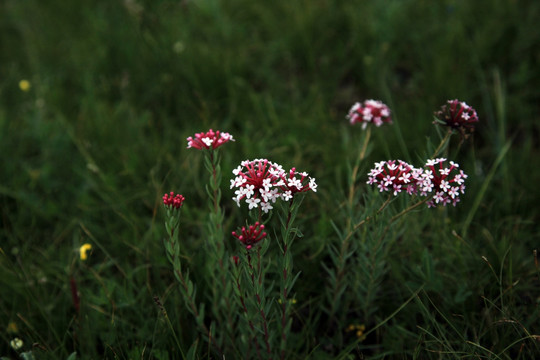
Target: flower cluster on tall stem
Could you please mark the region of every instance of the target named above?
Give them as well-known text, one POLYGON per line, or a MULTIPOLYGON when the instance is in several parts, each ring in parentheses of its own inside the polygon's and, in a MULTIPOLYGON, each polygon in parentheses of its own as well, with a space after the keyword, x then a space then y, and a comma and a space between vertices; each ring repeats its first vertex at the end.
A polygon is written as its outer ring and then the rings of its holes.
MULTIPOLYGON (((281 333, 279 350, 280 358, 284 359, 286 354, 286 344, 292 321, 290 317, 289 301, 287 300, 298 274, 293 274, 293 261, 290 247, 295 237, 299 232, 292 226, 304 194, 310 191, 317 192, 317 184, 315 180, 305 172, 300 172, 294 167, 287 172, 279 165, 271 162, 266 159, 257 159, 252 161, 247 160, 242 162, 240 166, 233 171, 235 178, 231 180, 231 188, 236 187, 235 200, 240 207, 240 201, 245 200, 250 209, 260 207, 263 211, 267 212, 273 208, 272 204, 279 200, 278 213, 282 226, 279 244, 282 256, 278 259, 280 291, 280 317, 279 321, 281 333)), ((268 246, 268 242, 256 247, 257 259, 257 267, 252 265, 252 252, 254 247, 266 237, 265 226, 256 221, 253 225, 245 226, 239 230, 232 232, 233 236, 239 240, 246 249, 246 261, 240 263, 247 267, 246 271, 251 277, 251 283, 246 289, 248 294, 254 294, 256 299, 255 306, 261 317, 261 324, 265 333, 264 342, 269 355, 270 350, 267 324, 271 323, 267 317, 268 313, 265 306, 264 287, 261 283, 265 267, 261 267, 261 249, 268 246), (259 280, 255 280, 256 273, 259 280)), ((249 306, 245 307, 246 303, 243 291, 237 291, 246 314, 249 314, 249 306)), ((234 264, 239 264, 237 258, 234 264)))
POLYGON ((188 148, 203 150, 205 167, 210 175, 210 180, 206 188, 210 212, 208 216, 208 224, 205 235, 205 244, 208 254, 205 267, 210 275, 210 287, 212 291, 212 310, 220 335, 226 335, 231 338, 220 340, 231 342, 234 331, 234 315, 229 296, 232 285, 229 279, 229 262, 225 260, 229 257, 224 245, 224 234, 223 230, 224 212, 220 206, 221 194, 221 182, 222 176, 220 162, 220 146, 234 140, 231 134, 210 129, 207 133, 202 132, 188 138, 188 148))
POLYGON ((164 245, 169 262, 172 264, 175 277, 181 285, 180 290, 189 311, 194 317, 197 324, 202 332, 208 337, 218 353, 222 355, 223 353, 219 345, 212 336, 209 329, 204 322, 204 312, 202 307, 198 309, 195 299, 194 286, 189 277, 189 273, 185 273, 182 269, 179 235, 180 211, 185 198, 181 195, 176 195, 172 192, 163 196, 163 204, 167 211, 167 215, 165 225, 167 235, 164 239, 164 245))
POLYGON ((369 99, 364 101, 363 103, 358 102, 353 105, 349 111, 347 118, 353 125, 357 123, 362 124, 362 129, 364 129, 371 123, 378 127, 385 123, 392 123, 391 112, 388 106, 378 100, 369 99))
POLYGON ((249 339, 248 346, 254 345, 258 358, 261 358, 259 342, 263 345, 269 358, 271 358, 272 351, 270 339, 269 318, 269 313, 267 303, 267 295, 270 290, 267 286, 265 280, 267 267, 263 265, 264 253, 268 250, 269 242, 261 242, 267 235, 264 231, 264 226, 257 222, 255 224, 247 227, 243 227, 241 231, 231 233, 245 246, 245 250, 240 253, 240 257, 233 257, 234 265, 232 271, 236 280, 236 286, 234 290, 241 304, 245 317, 250 329, 250 332, 241 337, 244 341, 249 339), (254 329, 261 329, 264 336, 259 336, 260 332, 254 329), (255 244, 261 245, 254 247, 255 244))

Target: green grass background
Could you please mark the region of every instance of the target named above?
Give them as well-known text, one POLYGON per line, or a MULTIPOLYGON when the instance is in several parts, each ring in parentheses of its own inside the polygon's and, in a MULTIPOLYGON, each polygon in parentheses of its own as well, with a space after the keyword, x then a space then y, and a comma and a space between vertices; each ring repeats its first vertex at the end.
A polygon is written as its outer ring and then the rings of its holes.
MULTIPOLYGON (((540 4, 534 1, 507 0, 449 1, 405 0, 373 1, 278 0, 270 2, 238 0, 148 1, 68 1, 2 0, 0 8, 0 355, 16 358, 8 343, 16 335, 40 358, 65 358, 74 351, 86 358, 163 358, 176 356, 173 340, 152 298, 160 295, 187 349, 197 336, 192 319, 182 306, 162 245, 163 229, 162 194, 173 189, 187 198, 182 220, 187 253, 205 253, 199 246, 206 213, 206 175, 200 153, 186 149, 186 137, 211 128, 231 132, 237 141, 223 148, 224 202, 227 228, 233 229, 244 221, 230 197, 228 181, 232 169, 245 159, 264 157, 288 167, 294 166, 317 178, 319 192, 305 201, 301 211, 302 245, 296 245, 295 267, 303 272, 296 289, 298 302, 315 306, 321 300, 317 292, 327 243, 336 236, 329 222, 340 216, 338 208, 347 188, 347 165, 356 157, 359 128, 349 128, 345 115, 354 102, 369 98, 380 99, 392 108, 394 125, 374 129, 371 154, 361 169, 366 174, 373 162, 396 157, 420 165, 427 154, 426 143, 439 143, 431 116, 448 99, 459 98, 475 108, 481 120, 472 139, 464 144, 455 160, 469 175, 467 191, 458 207, 411 214, 404 232, 388 256, 389 271, 381 285, 381 299, 372 326, 394 312, 423 284, 422 293, 350 354, 395 358, 519 358, 540 358, 539 343, 529 336, 539 334, 540 280, 532 250, 539 248, 540 28, 540 4), (75 276, 81 295, 81 317, 76 320, 70 293, 70 277, 75 276), (87 262, 80 262, 77 249, 84 243, 91 243, 94 251, 87 262), (18 83, 25 78, 32 83, 29 92, 20 91, 18 83), (18 324, 17 335, 6 330, 10 322, 18 324)), ((331 340, 314 351, 298 348, 298 357, 324 358, 343 351, 331 340)), ((313 343, 324 344, 327 334, 315 324, 305 332, 319 337, 313 343)))

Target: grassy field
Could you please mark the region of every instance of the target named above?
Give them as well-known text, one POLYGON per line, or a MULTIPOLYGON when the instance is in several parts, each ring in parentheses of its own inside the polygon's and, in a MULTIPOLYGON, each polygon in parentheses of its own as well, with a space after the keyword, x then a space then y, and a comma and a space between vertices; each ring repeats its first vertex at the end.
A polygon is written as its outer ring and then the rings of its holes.
MULTIPOLYGON (((0 357, 10 359, 88 359, 259 358, 255 351, 246 354, 248 329, 237 302, 229 308, 234 324, 229 329, 219 322, 215 290, 208 267, 215 255, 206 240, 212 233, 204 153, 187 147, 186 137, 211 129, 230 132, 236 141, 220 147, 222 180, 222 234, 227 258, 244 251, 231 232, 246 223, 247 206, 236 207, 229 184, 233 171, 244 159, 267 158, 288 168, 295 167, 317 179, 318 192, 307 194, 294 222, 299 231, 290 252, 298 278, 290 295, 291 322, 284 353, 274 348, 260 357, 300 359, 540 359, 540 271, 536 251, 540 249, 540 192, 537 182, 540 176, 540 2, 516 0, 440 1, 414 0, 362 1, 131 0, 115 1, 3 0, 0 9, 0 357), (468 175, 466 191, 457 207, 417 208, 394 221, 394 216, 414 202, 397 196, 382 213, 374 215, 387 197, 365 183, 375 162, 397 158, 419 166, 432 154, 447 130, 433 125, 433 114, 449 99, 461 99, 476 109, 480 120, 473 135, 463 143, 454 135, 442 154, 457 162, 468 175), (166 217, 161 196, 172 190, 186 197, 181 213, 180 230, 182 268, 197 287, 195 301, 208 309, 199 322, 188 309, 163 245, 166 217), (393 124, 372 128, 364 156, 356 159, 368 133, 345 119, 352 104, 365 99, 380 99, 392 109, 393 124), (202 326, 215 330, 219 351, 202 326), (87 259, 79 257, 82 244, 91 244, 87 259), (374 219, 357 231, 354 225, 369 217, 374 219)), ((269 234, 266 254, 270 339, 279 344, 279 246, 279 217, 275 214, 266 224, 269 234)), ((251 336, 264 338, 264 331, 256 327, 251 336)))

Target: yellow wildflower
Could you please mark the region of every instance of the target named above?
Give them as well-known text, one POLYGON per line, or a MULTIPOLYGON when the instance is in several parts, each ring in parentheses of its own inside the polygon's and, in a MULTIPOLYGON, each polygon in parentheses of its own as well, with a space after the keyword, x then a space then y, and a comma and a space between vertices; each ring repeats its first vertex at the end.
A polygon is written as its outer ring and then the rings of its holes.
MULTIPOLYGON (((293 298, 294 299, 289 299, 289 303, 292 304, 296 304, 297 302, 297 300, 293 298)), ((280 297, 278 300, 279 305, 280 304, 282 304, 282 301, 280 297)))
POLYGON ((86 243, 81 246, 79 251, 80 253, 80 259, 83 261, 87 260, 88 254, 87 252, 91 250, 93 245, 86 243))
POLYGON ((10 322, 7 327, 6 330, 6 332, 10 333, 14 333, 13 334, 18 332, 18 327, 16 323, 14 322, 10 322))
POLYGON ((345 331, 348 332, 355 331, 356 337, 361 341, 365 339, 364 331, 366 330, 365 325, 361 324, 362 325, 356 324, 350 324, 346 329, 345 331))
POLYGON ((19 87, 22 91, 26 92, 30 90, 31 86, 30 82, 27 80, 24 79, 19 82, 19 87))

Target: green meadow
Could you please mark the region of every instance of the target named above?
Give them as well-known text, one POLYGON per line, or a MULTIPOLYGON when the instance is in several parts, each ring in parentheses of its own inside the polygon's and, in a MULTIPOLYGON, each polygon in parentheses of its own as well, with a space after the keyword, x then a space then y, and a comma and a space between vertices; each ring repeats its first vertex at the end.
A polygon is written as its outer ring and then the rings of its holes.
MULTIPOLYGON (((6 0, 0 1, 0 359, 370 359, 540 359, 540 187, 540 2, 524 0, 394 0, 382 1, 276 0, 271 2, 239 0, 124 0, 120 1, 6 0), (290 327, 284 352, 246 352, 246 333, 264 345, 262 328, 248 329, 238 302, 229 307, 233 325, 225 336, 212 311, 217 304, 206 264, 214 255, 206 243, 209 235, 209 177, 203 151, 187 148, 187 137, 212 129, 230 133, 235 139, 220 148, 222 221, 223 245, 228 259, 246 250, 231 233, 247 223, 247 205, 236 206, 229 183, 242 160, 263 158, 307 173, 317 181, 317 192, 306 194, 295 220, 295 237, 290 253, 298 277, 290 294, 290 327), (477 110, 479 121, 468 140, 454 134, 439 155, 459 164, 468 177, 460 202, 455 206, 417 207, 403 216, 397 216, 415 201, 403 194, 389 197, 366 183, 374 163, 397 158, 421 167, 448 131, 433 124, 435 112, 450 99, 460 99, 477 110), (193 299, 207 310, 198 320, 188 308, 164 248, 166 214, 161 196, 172 191, 186 196, 180 217, 179 236, 182 267, 196 287, 193 299), (391 108, 393 123, 371 128, 369 143, 360 125, 352 126, 346 116, 353 104, 367 99, 379 99, 391 108), (376 212, 389 199, 384 212, 376 212)), ((265 239, 270 339, 279 338, 278 264, 280 224, 277 212, 265 223, 269 236, 265 239)))

